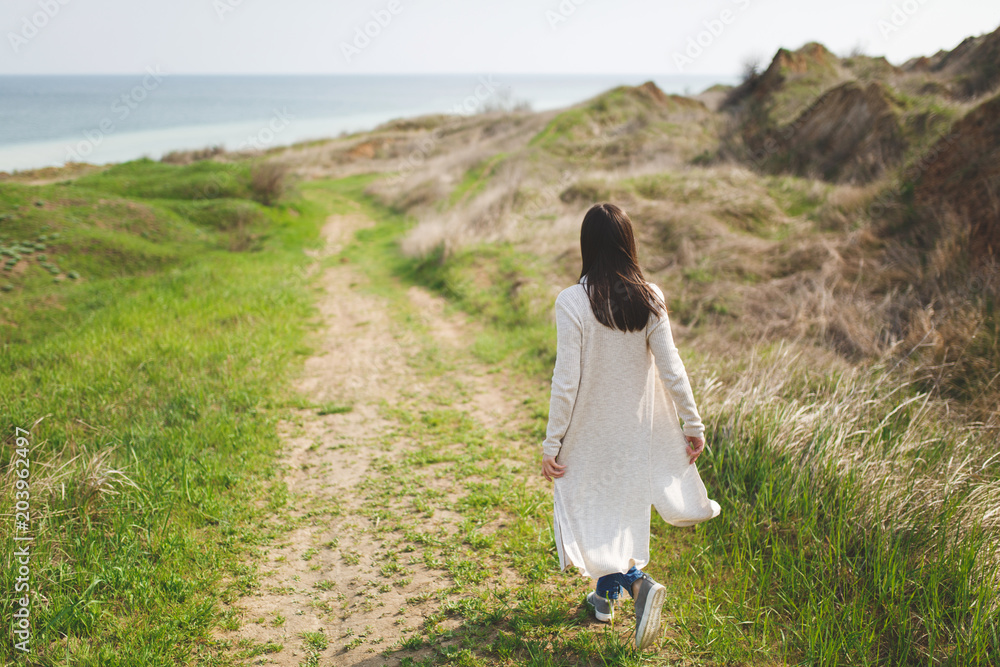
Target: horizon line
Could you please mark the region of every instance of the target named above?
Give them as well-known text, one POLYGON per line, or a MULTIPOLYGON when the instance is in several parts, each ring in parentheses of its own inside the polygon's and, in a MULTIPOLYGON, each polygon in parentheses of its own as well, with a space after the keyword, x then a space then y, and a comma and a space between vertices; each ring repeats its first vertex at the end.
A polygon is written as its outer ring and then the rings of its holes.
MULTIPOLYGON (((521 76, 662 76, 687 77, 740 77, 740 72, 730 73, 719 72, 707 73, 634 72, 507 72, 487 71, 465 72, 186 72, 167 72, 171 76, 349 76, 353 77, 370 76, 479 76, 488 75, 521 76)), ((126 72, 52 72, 30 73, 0 72, 0 76, 131 76, 145 74, 146 70, 126 72)))

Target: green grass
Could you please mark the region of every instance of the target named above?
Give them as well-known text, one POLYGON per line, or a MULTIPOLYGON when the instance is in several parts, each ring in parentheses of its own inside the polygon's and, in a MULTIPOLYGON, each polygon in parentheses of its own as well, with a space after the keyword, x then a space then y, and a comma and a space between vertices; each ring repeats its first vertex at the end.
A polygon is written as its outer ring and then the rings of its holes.
POLYGON ((461 201, 474 197, 482 191, 485 187, 496 168, 507 156, 506 153, 498 153, 481 161, 468 170, 461 181, 450 194, 448 200, 448 206, 453 206, 461 201))
MULTIPOLYGON (((779 345, 722 355, 686 347, 683 353, 708 430, 709 448, 697 464, 711 495, 724 505, 719 518, 684 530, 653 519, 649 573, 667 584, 671 631, 652 653, 632 650, 627 608, 610 628, 592 622, 582 601, 588 582, 557 567, 548 488, 537 483, 538 445, 544 437, 555 337, 541 259, 506 245, 485 245, 414 260, 400 254, 397 242, 414 221, 364 196, 374 174, 302 185, 302 197, 266 209, 234 191, 213 199, 188 199, 215 167, 170 168, 140 161, 88 182, 36 187, 2 184, 3 246, 22 255, 7 275, 13 287, 0 295, 0 408, 8 441, 15 426, 32 430, 33 665, 230 664, 207 634, 214 625, 233 626, 217 605, 258 586, 246 550, 279 537, 262 517, 283 511, 291 494, 273 475, 277 420, 292 406, 331 415, 351 408, 335 400, 319 406, 292 392, 285 378, 305 348, 305 324, 314 312, 302 248, 318 246, 318 228, 327 213, 366 213, 375 219, 330 264, 347 259, 369 276, 364 289, 388 299, 396 318, 420 343, 409 363, 436 391, 380 410, 395 426, 378 437, 386 455, 375 459, 359 489, 366 499, 360 512, 382 539, 379 591, 409 581, 413 564, 439 569, 445 586, 406 603, 436 602, 436 610, 394 647, 369 631, 332 642, 399 657, 403 664, 551 665, 728 664, 979 665, 1000 651, 995 574, 986 559, 996 552, 996 536, 977 525, 976 488, 997 481, 989 432, 951 423, 943 410, 881 367, 853 374, 787 359, 779 345), (491 370, 508 369, 520 382, 522 418, 507 430, 488 429, 458 406, 464 357, 440 349, 405 293, 415 283, 435 290, 484 324, 468 355, 491 370), (37 269, 39 251, 60 269, 80 271, 80 278, 54 282, 37 269), (452 531, 426 522, 446 510, 457 515, 452 531), (954 457, 969 456, 972 475, 955 475, 954 457), (256 237, 251 245, 236 243, 249 228, 256 237)), ((13 503, 12 447, 4 448, 4 512, 13 503)), ((304 664, 317 664, 330 639, 310 632, 304 664)), ((244 658, 282 649, 268 643, 229 651, 244 658)), ((12 590, 14 571, 8 564, 1 584, 12 590)), ((363 554, 347 550, 341 558, 359 564, 363 554)))
MULTIPOLYGON (((277 447, 276 424, 289 391, 284 380, 291 365, 302 353, 306 321, 313 311, 305 277, 303 248, 318 245, 322 210, 307 201, 287 201, 267 210, 251 201, 230 199, 224 206, 246 208, 262 232, 256 252, 232 252, 233 232, 205 215, 184 215, 202 204, 182 199, 197 194, 206 174, 219 168, 203 163, 181 168, 138 160, 71 183, 36 187, 0 184, 4 244, 44 237, 46 260, 81 277, 52 282, 29 256, 4 273, 13 289, 0 294, 0 410, 6 442, 12 442, 16 427, 30 430, 31 498, 31 654, 28 665, 224 664, 212 658, 206 633, 219 619, 219 601, 250 585, 254 577, 242 564, 247 546, 267 541, 268 533, 254 520, 264 511, 246 503, 246 497, 281 497, 270 466, 277 447), (167 205, 164 196, 189 207, 167 205)), ((6 513, 13 502, 12 447, 4 447, 2 463, 6 472, 1 500, 6 513)), ((9 560, 0 577, 4 590, 13 590, 15 572, 9 560)), ((20 660, 7 641, 0 650, 6 663, 20 660)), ((3 531, 4 553, 13 553, 13 531, 3 531)), ((14 609, 10 595, 0 605, 6 619, 14 609)))
POLYGON ((786 175, 779 176, 768 176, 763 179, 767 187, 768 194, 785 212, 789 216, 793 217, 806 215, 814 212, 822 204, 831 188, 825 183, 817 193, 814 185, 817 181, 786 175))
POLYGON ((682 126, 670 120, 672 113, 680 111, 685 114, 698 113, 698 106, 668 97, 665 101, 655 100, 643 91, 625 86, 620 86, 558 114, 540 131, 530 139, 528 146, 551 154, 569 158, 575 157, 589 163, 601 153, 600 157, 618 157, 641 151, 644 145, 653 138, 673 137, 692 132, 689 123, 682 131, 682 126), (619 130, 628 125, 631 131, 623 133, 619 130))
POLYGON ((806 63, 805 71, 790 71, 786 68, 782 68, 782 74, 785 78, 782 84, 773 94, 771 98, 770 117, 776 125, 783 125, 794 122, 802 112, 806 110, 813 101, 833 87, 840 84, 835 64, 821 55, 821 60, 806 63))
POLYGON ((187 166, 182 166, 157 162, 146 158, 114 165, 105 170, 79 178, 73 184, 73 188, 89 188, 126 197, 149 199, 170 199, 194 201, 205 199, 225 198, 248 199, 254 194, 250 185, 250 167, 246 162, 222 163, 210 160, 200 161, 187 166))
POLYGON ((351 412, 353 410, 353 406, 333 403, 326 403, 318 408, 317 414, 321 416, 351 412))
MULTIPOLYGON (((661 645, 659 655, 637 655, 627 647, 628 634, 586 626, 579 578, 557 572, 549 495, 523 480, 535 470, 547 415, 547 382, 554 359, 554 329, 535 298, 518 298, 539 286, 537 259, 501 245, 471 248, 446 258, 437 252, 420 261, 401 257, 395 242, 412 222, 364 197, 363 190, 372 177, 357 177, 332 184, 328 190, 377 219, 344 253, 372 277, 372 289, 400 303, 404 286, 416 283, 436 290, 485 324, 486 334, 471 347, 480 360, 514 369, 539 389, 524 396, 525 422, 516 433, 493 434, 454 410, 422 407, 386 411, 401 424, 384 446, 401 437, 422 443, 401 465, 383 462, 367 488, 376 506, 410 503, 392 515, 406 518, 379 528, 406 534, 396 547, 423 550, 423 562, 446 569, 453 581, 443 610, 463 620, 457 633, 439 633, 431 623, 397 650, 432 647, 434 658, 423 664, 657 664, 681 654, 698 664, 922 665, 931 664, 987 664, 1000 650, 1000 612, 994 596, 997 582, 989 560, 997 553, 997 536, 979 523, 989 502, 976 499, 978 485, 997 482, 995 471, 960 479, 942 497, 938 481, 955 455, 971 456, 973 469, 994 453, 990 431, 946 420, 944 406, 919 394, 917 385, 879 365, 845 374, 788 359, 782 347, 759 346, 728 357, 686 349, 684 359, 694 378, 719 378, 709 389, 696 381, 696 395, 708 428, 709 449, 699 461, 699 471, 723 510, 718 518, 688 530, 668 526, 653 514, 651 575, 669 584, 668 603, 677 633, 661 645), (423 533, 413 511, 432 514, 442 501, 426 491, 427 466, 460 482, 461 498, 450 509, 460 513, 465 525, 452 535, 423 533), (516 588, 472 567, 485 562, 511 567, 523 580, 516 588), (475 527, 504 524, 484 535, 475 527), (500 458, 517 460, 514 468, 499 465, 500 458)), ((785 204, 795 207, 804 194, 792 189, 785 204)))
POLYGON ((574 138, 586 121, 588 116, 585 109, 570 109, 559 114, 551 121, 537 134, 530 141, 528 146, 537 146, 545 148, 550 148, 562 141, 574 138))
POLYGON ((671 171, 621 179, 617 185, 628 189, 646 200, 682 202, 688 205, 700 203, 704 210, 727 224, 734 230, 773 240, 785 239, 790 228, 780 219, 775 219, 783 209, 790 217, 814 210, 823 201, 805 193, 810 181, 791 177, 772 177, 766 182, 767 190, 758 193, 751 188, 735 197, 729 186, 733 183, 725 184, 708 177, 681 177, 671 171))

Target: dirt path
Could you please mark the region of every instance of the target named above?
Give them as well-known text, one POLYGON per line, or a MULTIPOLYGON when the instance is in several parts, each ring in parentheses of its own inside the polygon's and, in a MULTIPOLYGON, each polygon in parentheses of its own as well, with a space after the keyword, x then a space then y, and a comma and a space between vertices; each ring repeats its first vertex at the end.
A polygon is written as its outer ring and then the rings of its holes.
MULTIPOLYGON (((251 657, 244 664, 293 665, 380 665, 395 662, 382 653, 434 616, 443 601, 435 594, 451 583, 439 563, 408 546, 396 521, 390 529, 387 512, 408 510, 417 516, 409 532, 424 535, 455 532, 462 518, 441 501, 429 515, 420 513, 420 497, 452 499, 456 493, 448 479, 436 478, 432 466, 418 479, 402 468, 398 474, 401 487, 416 478, 423 484, 411 508, 376 501, 392 489, 372 488, 372 480, 383 479, 422 446, 406 433, 408 409, 438 401, 496 431, 517 419, 519 402, 504 392, 509 380, 478 362, 466 351, 476 327, 457 314, 447 314, 443 299, 415 286, 407 291, 414 326, 402 328, 389 300, 366 291, 367 277, 350 262, 334 262, 321 276, 322 351, 306 361, 297 389, 323 409, 298 410, 295 421, 281 424, 283 473, 290 497, 285 510, 275 518, 293 528, 259 553, 259 589, 235 602, 240 628, 216 635, 251 657), (449 365, 446 373, 427 369, 425 356, 435 354, 449 365)), ((360 215, 330 217, 323 231, 328 244, 317 260, 337 254, 359 228, 373 223, 360 215)), ((456 622, 441 617, 440 629, 456 622)))

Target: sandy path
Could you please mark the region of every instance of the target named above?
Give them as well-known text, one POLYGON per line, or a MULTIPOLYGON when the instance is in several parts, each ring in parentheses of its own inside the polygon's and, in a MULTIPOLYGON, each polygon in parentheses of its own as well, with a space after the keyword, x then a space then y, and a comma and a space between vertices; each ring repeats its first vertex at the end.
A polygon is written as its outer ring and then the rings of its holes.
MULTIPOLYGON (((428 342, 395 324, 387 301, 363 291, 368 278, 350 263, 342 262, 324 270, 320 303, 324 329, 321 353, 307 360, 297 388, 317 404, 352 405, 352 411, 319 416, 316 410, 298 410, 294 422, 282 423, 282 473, 291 497, 279 520, 294 527, 260 552, 260 588, 235 603, 241 623, 239 630, 216 633, 218 639, 231 641, 234 648, 271 643, 284 645, 280 651, 262 652, 244 664, 293 665, 379 665, 399 662, 380 653, 417 628, 441 604, 430 595, 449 584, 446 574, 398 551, 400 536, 379 532, 379 508, 366 503, 365 483, 370 466, 397 459, 414 445, 394 434, 399 425, 385 406, 419 405, 445 385, 459 384, 465 401, 454 405, 490 428, 501 428, 517 415, 518 400, 504 394, 508 379, 501 373, 491 374, 466 351, 477 327, 459 315, 446 315, 443 299, 419 287, 410 287, 407 296, 437 347, 462 371, 438 376, 418 372, 409 362, 428 342), (308 642, 301 633, 321 633, 308 642)), ((338 253, 356 229, 373 223, 362 215, 330 217, 323 231, 328 243, 319 258, 338 253)), ((437 530, 461 517, 441 508, 430 518, 418 518, 420 530, 437 530)), ((445 479, 428 482, 447 497, 454 492, 445 479)))

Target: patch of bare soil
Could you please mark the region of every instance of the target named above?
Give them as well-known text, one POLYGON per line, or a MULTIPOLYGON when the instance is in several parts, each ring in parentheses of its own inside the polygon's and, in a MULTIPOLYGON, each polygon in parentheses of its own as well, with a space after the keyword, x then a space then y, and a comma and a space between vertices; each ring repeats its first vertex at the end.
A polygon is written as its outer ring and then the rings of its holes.
POLYGON ((952 130, 932 147, 922 161, 926 166, 916 183, 914 196, 923 229, 913 230, 932 243, 938 242, 948 223, 959 226, 968 226, 968 252, 977 267, 992 258, 1000 259, 1000 94, 976 107, 953 126, 952 130))
POLYGON ((865 85, 850 81, 826 91, 788 127, 780 131, 782 150, 787 154, 788 166, 793 172, 841 182, 867 183, 878 178, 901 161, 906 149, 903 133, 883 85, 873 81, 865 85))

